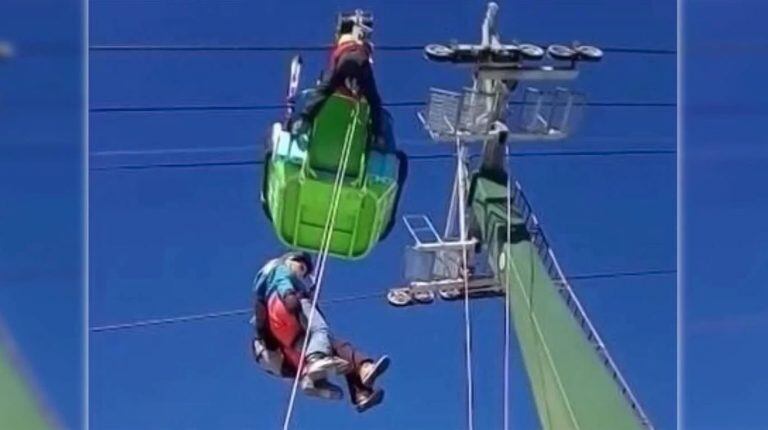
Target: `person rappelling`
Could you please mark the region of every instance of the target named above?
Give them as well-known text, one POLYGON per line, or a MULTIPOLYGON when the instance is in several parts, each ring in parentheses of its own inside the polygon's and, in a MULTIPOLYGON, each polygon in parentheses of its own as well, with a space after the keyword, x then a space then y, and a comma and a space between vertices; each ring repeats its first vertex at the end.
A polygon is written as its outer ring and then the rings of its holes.
POLYGON ((383 402, 384 390, 374 387, 376 379, 388 368, 390 359, 386 356, 376 359, 370 358, 355 348, 351 343, 332 336, 323 314, 316 308, 310 323, 309 315, 312 311, 311 274, 313 270, 312 256, 305 252, 290 252, 266 263, 256 275, 253 288, 253 318, 254 332, 251 344, 254 357, 259 365, 270 374, 285 378, 295 378, 300 367, 299 386, 306 395, 336 400, 343 397, 342 389, 328 380, 328 375, 334 373, 345 376, 352 404, 358 411, 362 412, 383 402), (301 354, 305 335, 307 338, 303 364, 301 354))

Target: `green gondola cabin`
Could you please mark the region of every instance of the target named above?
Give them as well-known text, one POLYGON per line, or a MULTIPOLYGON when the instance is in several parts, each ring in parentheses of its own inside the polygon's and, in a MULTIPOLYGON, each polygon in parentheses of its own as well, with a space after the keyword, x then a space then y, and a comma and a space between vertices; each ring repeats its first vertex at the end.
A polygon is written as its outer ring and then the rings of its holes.
POLYGON ((279 122, 273 125, 270 146, 266 158, 262 194, 262 202, 267 216, 271 221, 280 240, 289 247, 311 251, 320 251, 329 214, 337 174, 343 170, 338 208, 331 230, 329 254, 340 258, 357 259, 365 257, 379 241, 387 235, 392 227, 406 167, 404 153, 385 153, 369 149, 368 140, 369 107, 365 100, 335 92, 323 105, 306 136, 292 136, 279 122), (349 146, 347 164, 343 166, 343 154, 346 141, 349 146))

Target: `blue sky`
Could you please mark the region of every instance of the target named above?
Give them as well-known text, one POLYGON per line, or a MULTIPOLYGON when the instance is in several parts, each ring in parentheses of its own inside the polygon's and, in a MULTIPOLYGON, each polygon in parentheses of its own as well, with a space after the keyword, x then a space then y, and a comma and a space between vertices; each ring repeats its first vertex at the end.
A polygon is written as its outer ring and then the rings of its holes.
POLYGON ((12 333, 35 383, 44 394, 44 402, 53 408, 56 420, 71 428, 81 426, 83 325, 81 258, 82 218, 82 128, 84 103, 82 94, 82 37, 77 30, 82 24, 78 2, 37 0, 33 1, 10 0, 3 2, 3 11, 0 15, 0 39, 13 42, 17 55, 8 62, 0 64, 0 247, 0 317, 12 333))
POLYGON ((763 188, 768 181, 768 149, 762 128, 768 113, 765 102, 768 92, 756 79, 758 71, 765 68, 765 59, 754 55, 765 50, 765 34, 760 16, 768 12, 768 5, 759 1, 745 1, 735 4, 723 1, 689 2, 686 15, 684 138, 684 247, 685 393, 686 428, 717 429, 723 428, 762 429, 766 425, 764 410, 768 377, 763 369, 768 355, 764 340, 768 335, 768 292, 765 281, 768 271, 768 229, 765 224, 768 202, 763 188), (721 54, 721 66, 711 67, 711 52, 721 54))
MULTIPOLYGON (((91 326, 249 307, 249 281, 261 263, 281 249, 257 202, 261 165, 199 165, 254 160, 270 123, 280 116, 281 111, 197 111, 103 112, 105 108, 280 104, 284 93, 288 62, 293 52, 187 52, 91 51, 90 104, 91 141, 91 326), (125 169, 120 166, 140 166, 198 162, 198 167, 125 169)), ((568 275, 675 269, 675 55, 612 54, 601 64, 587 65, 575 88, 587 91, 592 102, 667 103, 660 107, 604 107, 588 110, 578 136, 564 143, 516 145, 512 169, 525 188, 568 275), (565 151, 622 151, 662 150, 655 154, 572 156, 550 154, 565 151)), ((91 417, 95 428, 274 428, 281 423, 289 387, 260 373, 249 360, 247 316, 232 316, 175 324, 91 333, 91 417)), ((330 41, 336 12, 361 7, 373 10, 377 18, 376 42, 381 45, 418 45, 451 39, 478 40, 484 2, 318 2, 100 1, 90 3, 91 45, 318 45, 330 41)), ((300 396, 293 428, 309 428, 315 423, 338 428, 464 428, 463 314, 456 303, 408 309, 391 309, 381 297, 330 304, 325 312, 340 336, 347 337, 373 353, 390 353, 394 365, 382 381, 388 396, 382 407, 360 416, 344 404, 326 404, 300 396)), ((675 274, 574 281, 574 287, 651 418, 663 429, 675 425, 675 274)), ((630 8, 610 2, 551 2, 501 2, 501 35, 539 42, 581 40, 607 47, 675 49, 675 8, 666 2, 646 2, 630 8)), ((502 417, 503 302, 492 300, 472 303, 478 428, 499 427, 502 417)), ((362 262, 331 261, 322 294, 325 299, 382 293, 401 282, 402 250, 409 240, 403 228, 399 228, 362 262)), ((418 52, 381 51, 376 58, 377 80, 385 102, 423 100, 430 86, 458 88, 470 78, 464 71, 427 63, 418 52)), ((413 161, 402 211, 429 214, 443 222, 453 168, 450 159, 413 161)), ((397 135, 408 154, 448 153, 449 149, 431 145, 417 125, 414 108, 393 108, 397 135)), ((512 415, 515 428, 538 428, 519 354, 512 351, 512 415)), ((328 53, 306 52, 305 83, 317 75, 328 53)))

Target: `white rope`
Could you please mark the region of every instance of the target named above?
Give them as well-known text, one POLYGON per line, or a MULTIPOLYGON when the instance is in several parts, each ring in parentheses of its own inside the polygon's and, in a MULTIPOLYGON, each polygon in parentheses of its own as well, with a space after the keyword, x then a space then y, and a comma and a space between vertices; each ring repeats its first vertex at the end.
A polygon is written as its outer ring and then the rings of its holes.
MULTIPOLYGON (((311 327, 315 312, 323 279, 327 257, 330 248, 331 240, 342 189, 341 185, 346 171, 358 117, 359 104, 355 110, 353 121, 347 130, 341 156, 342 162, 335 178, 329 213, 324 228, 318 260, 318 265, 315 288, 312 301, 312 305, 307 323, 307 328, 311 327)), ((283 425, 283 430, 288 430, 295 402, 299 382, 304 367, 305 356, 309 341, 309 333, 307 332, 304 337, 299 364, 293 383, 288 406, 283 425)))
MULTIPOLYGON (((465 333, 465 358, 467 370, 467 392, 468 430, 474 430, 474 402, 472 368, 472 354, 471 343, 472 337, 469 298, 469 291, 467 256, 467 252, 466 243, 463 243, 462 249, 464 292, 464 311, 465 333)), ((457 182, 458 196, 460 240, 463 242, 467 242, 467 232, 465 216, 466 190, 464 182, 464 149, 459 138, 457 137, 457 170, 458 184, 457 182)))
POLYGON ((458 191, 457 188, 457 184, 458 178, 455 178, 453 183, 447 219, 446 226, 444 233, 444 237, 449 237, 453 233, 452 231, 454 223, 456 208, 455 209, 457 195, 458 191))
MULTIPOLYGON (((504 391, 503 395, 504 403, 503 415, 504 430, 509 430, 510 426, 509 419, 510 392, 509 381, 510 366, 509 365, 510 339, 510 327, 511 299, 509 277, 507 270, 504 271, 505 283, 505 302, 504 323, 505 327, 504 332, 504 391)), ((507 212, 506 216, 507 222, 506 242, 504 247, 500 250, 503 254, 506 248, 511 242, 511 176, 509 166, 509 143, 505 146, 507 181, 507 201, 506 208, 507 212)))

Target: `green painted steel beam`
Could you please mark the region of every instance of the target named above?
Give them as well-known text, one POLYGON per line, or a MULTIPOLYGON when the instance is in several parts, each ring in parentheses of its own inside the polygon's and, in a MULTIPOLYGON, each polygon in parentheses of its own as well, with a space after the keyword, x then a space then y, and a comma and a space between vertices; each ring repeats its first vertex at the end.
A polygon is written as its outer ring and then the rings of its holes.
POLYGON ((23 377, 13 356, 8 343, 3 341, 2 333, 0 333, 0 429, 27 430, 46 430, 53 429, 36 398, 33 391, 23 377))
POLYGON ((486 177, 475 177, 471 199, 473 222, 476 234, 480 234, 487 249, 491 266, 499 280, 508 288, 511 305, 510 311, 542 428, 546 430, 625 430, 650 428, 642 413, 605 354, 600 354, 602 347, 585 327, 589 325, 566 290, 553 279, 545 265, 547 257, 540 255, 540 249, 531 240, 537 235, 527 227, 522 215, 513 210, 511 214, 509 234, 512 240, 507 241, 507 187, 486 177))

